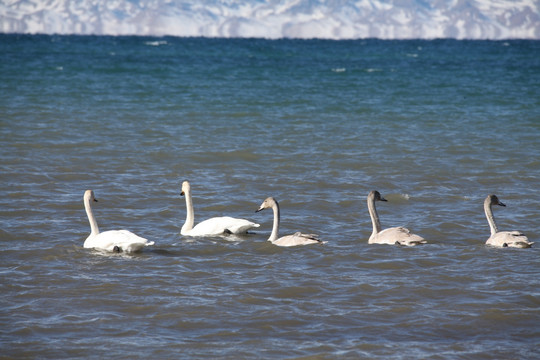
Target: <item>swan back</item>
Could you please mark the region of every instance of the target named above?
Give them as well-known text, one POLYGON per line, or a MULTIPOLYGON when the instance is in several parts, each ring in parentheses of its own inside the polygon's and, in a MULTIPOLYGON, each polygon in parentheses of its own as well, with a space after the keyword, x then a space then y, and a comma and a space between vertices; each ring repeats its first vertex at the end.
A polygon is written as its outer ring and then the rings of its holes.
POLYGON ((189 231, 183 231, 181 235, 198 236, 216 236, 230 234, 241 234, 245 233, 249 230, 260 226, 259 224, 243 219, 239 219, 225 216, 223 217, 216 217, 205 220, 198 224, 189 231))
POLYGON ((314 244, 318 243, 321 244, 323 243, 319 238, 317 234, 306 234, 299 232, 294 233, 296 234, 291 235, 287 235, 279 238, 279 239, 272 241, 273 244, 284 247, 289 247, 294 246, 314 244))
POLYGON ((131 253, 139 251, 144 247, 153 245, 154 242, 141 237, 127 230, 110 230, 94 235, 90 235, 86 240, 83 246, 86 248, 96 248, 113 252, 122 252, 131 253))
POLYGON ((508 247, 525 248, 529 248, 535 243, 528 241, 527 237, 520 231, 502 231, 496 233, 489 238, 486 242, 487 245, 498 247, 508 247))
POLYGON ((373 243, 382 244, 400 245, 407 246, 411 246, 428 243, 425 239, 418 235, 411 233, 410 230, 404 227, 394 227, 385 229, 380 232, 376 234, 371 236, 368 243, 373 244, 373 243))

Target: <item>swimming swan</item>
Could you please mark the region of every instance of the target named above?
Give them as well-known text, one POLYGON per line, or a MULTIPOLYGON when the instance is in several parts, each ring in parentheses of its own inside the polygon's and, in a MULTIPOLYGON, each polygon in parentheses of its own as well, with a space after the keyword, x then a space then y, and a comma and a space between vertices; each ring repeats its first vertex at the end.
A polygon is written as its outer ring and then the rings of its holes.
POLYGON ((486 242, 487 245, 499 247, 506 247, 529 248, 534 243, 528 241, 528 238, 524 234, 519 231, 503 231, 499 232, 495 222, 492 210, 492 205, 506 206, 504 203, 500 202, 497 196, 492 194, 487 196, 484 202, 484 211, 490 227, 491 235, 486 242))
POLYGON ((229 217, 216 217, 205 220, 194 226, 194 212, 192 200, 190 184, 188 181, 184 181, 182 185, 182 190, 181 195, 185 196, 187 212, 185 222, 181 229, 180 234, 190 236, 215 236, 227 234, 245 234, 248 230, 259 227, 260 225, 247 220, 229 217))
POLYGON ((140 251, 143 247, 153 245, 154 242, 138 236, 133 233, 126 230, 115 230, 100 232, 91 207, 91 201, 97 202, 94 196, 94 192, 91 190, 86 190, 83 198, 85 208, 89 221, 91 229, 91 233, 84 242, 84 248, 94 248, 114 252, 124 252, 128 253, 140 251))
POLYGON ((378 191, 371 191, 368 195, 367 200, 367 204, 373 227, 373 231, 368 242, 370 244, 387 244, 412 246, 428 242, 423 238, 410 232, 407 228, 401 227, 393 227, 381 231, 381 226, 378 214, 376 208, 375 201, 386 201, 378 191))
POLYGON ((287 247, 301 245, 305 245, 319 243, 323 243, 316 234, 305 234, 298 232, 292 235, 288 235, 278 238, 279 227, 280 221, 280 210, 278 202, 272 197, 267 197, 269 198, 265 199, 259 208, 256 212, 259 212, 263 210, 268 208, 272 208, 274 214, 273 227, 272 232, 268 240, 269 241, 278 246, 287 247))

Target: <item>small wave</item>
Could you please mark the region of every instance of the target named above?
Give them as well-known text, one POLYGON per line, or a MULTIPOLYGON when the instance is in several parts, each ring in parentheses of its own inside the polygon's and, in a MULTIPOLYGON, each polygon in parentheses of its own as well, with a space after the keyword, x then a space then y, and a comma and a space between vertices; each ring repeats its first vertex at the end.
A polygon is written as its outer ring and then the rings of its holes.
POLYGON ((159 41, 149 41, 145 42, 145 45, 152 46, 156 46, 167 45, 167 41, 163 40, 159 41))

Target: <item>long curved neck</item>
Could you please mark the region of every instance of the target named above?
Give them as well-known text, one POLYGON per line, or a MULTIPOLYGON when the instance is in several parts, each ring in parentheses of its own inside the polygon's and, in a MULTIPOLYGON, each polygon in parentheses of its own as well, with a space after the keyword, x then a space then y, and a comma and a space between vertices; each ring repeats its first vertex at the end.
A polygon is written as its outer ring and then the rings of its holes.
POLYGON ((484 204, 484 209, 486 217, 490 227, 491 235, 493 235, 498 232, 498 229, 493 215, 491 202, 490 199, 487 199, 484 204))
POLYGON ((189 231, 193 229, 194 223, 194 212, 192 200, 191 193, 192 192, 188 191, 184 193, 186 202, 186 219, 184 224, 181 229, 181 232, 189 231))
POLYGON ((369 213, 371 218, 373 229, 372 236, 375 235, 381 231, 381 226, 378 214, 376 208, 375 204, 375 200, 372 198, 368 198, 367 202, 368 206, 369 213))
POLYGON ((279 205, 276 200, 272 208, 274 215, 273 225, 272 232, 268 240, 269 241, 274 241, 278 239, 279 226, 280 222, 280 210, 279 205))
POLYGON ((96 220, 93 214, 89 198, 85 198, 84 201, 85 209, 87 214, 91 229, 91 235, 95 235, 99 234, 99 228, 96 220))

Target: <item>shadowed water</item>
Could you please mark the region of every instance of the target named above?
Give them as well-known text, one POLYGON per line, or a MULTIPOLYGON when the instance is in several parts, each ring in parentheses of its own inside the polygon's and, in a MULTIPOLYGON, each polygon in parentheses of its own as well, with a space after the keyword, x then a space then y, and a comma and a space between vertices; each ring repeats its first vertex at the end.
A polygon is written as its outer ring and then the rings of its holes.
POLYGON ((279 358, 474 359, 497 358, 531 359, 539 356, 540 303, 538 258, 540 151, 540 43, 533 41, 290 41, 151 38, 4 36, 0 36, 1 185, 0 190, 0 342, 4 358, 279 358), (250 219, 261 224, 255 233, 240 237, 192 239, 178 234, 185 217, 185 203, 179 192, 183 180, 191 181, 196 223, 210 217, 225 215, 250 219), (157 243, 137 255, 107 254, 81 247, 90 230, 81 198, 86 189, 93 189, 99 202, 92 205, 101 231, 124 228, 157 243), (429 244, 412 248, 366 244, 372 229, 366 205, 366 194, 376 188, 389 202, 377 204, 383 227, 405 226, 428 240, 429 244), (493 209, 500 230, 521 230, 536 244, 530 249, 497 249, 484 246, 490 231, 482 208, 484 197, 493 192, 508 206, 493 209), (281 249, 266 241, 272 229, 272 211, 254 212, 268 195, 281 202, 281 235, 297 232, 318 233, 327 244, 281 249))

